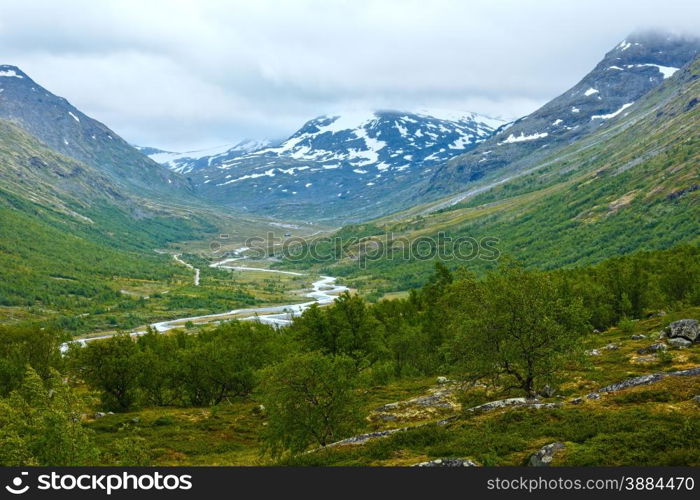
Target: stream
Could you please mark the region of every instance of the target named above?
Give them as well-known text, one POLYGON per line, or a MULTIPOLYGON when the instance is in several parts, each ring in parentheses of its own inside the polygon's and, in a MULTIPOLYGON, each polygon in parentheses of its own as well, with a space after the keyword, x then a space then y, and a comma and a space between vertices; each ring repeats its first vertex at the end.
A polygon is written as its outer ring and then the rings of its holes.
MULTIPOLYGON (((335 284, 336 277, 322 276, 317 280, 313 282, 311 290, 301 296, 310 300, 304 302, 271 306, 265 306, 235 309, 226 312, 172 319, 151 324, 151 328, 160 333, 166 332, 173 329, 184 327, 186 323, 191 322, 199 325, 220 322, 235 319, 243 321, 255 320, 275 326, 284 326, 290 324, 293 317, 298 316, 314 304, 325 305, 332 303, 340 293, 349 290, 345 286, 335 284)), ((240 258, 222 260, 209 266, 211 267, 241 271, 250 271, 276 273, 298 276, 303 276, 306 274, 294 272, 243 266, 230 265, 233 261, 240 260, 240 258)), ((82 345, 94 340, 110 338, 116 334, 106 334, 104 335, 70 341, 61 346, 61 352, 65 351, 70 343, 78 343, 82 345)), ((145 334, 147 329, 138 329, 130 332, 131 337, 145 334)))

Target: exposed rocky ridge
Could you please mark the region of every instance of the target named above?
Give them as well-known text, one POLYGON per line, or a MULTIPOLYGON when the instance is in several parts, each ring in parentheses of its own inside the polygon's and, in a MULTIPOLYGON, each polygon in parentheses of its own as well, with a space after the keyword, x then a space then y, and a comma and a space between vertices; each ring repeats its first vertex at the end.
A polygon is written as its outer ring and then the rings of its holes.
POLYGON ((641 33, 632 35, 612 49, 596 67, 575 86, 534 112, 499 130, 495 135, 472 150, 451 160, 439 167, 421 194, 430 198, 454 192, 489 173, 500 171, 505 175, 509 172, 526 169, 545 159, 556 149, 567 145, 603 126, 608 122, 629 112, 637 100, 675 74, 677 70, 693 60, 700 51, 700 39, 653 33, 641 33))

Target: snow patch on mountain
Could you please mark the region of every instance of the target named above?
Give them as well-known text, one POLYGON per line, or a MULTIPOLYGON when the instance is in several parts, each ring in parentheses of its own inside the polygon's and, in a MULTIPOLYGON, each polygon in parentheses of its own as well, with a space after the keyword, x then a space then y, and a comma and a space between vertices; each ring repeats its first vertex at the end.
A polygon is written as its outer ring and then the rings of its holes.
POLYGON ((627 103, 623 105, 617 110, 613 112, 608 114, 598 115, 593 115, 591 116, 591 120, 598 120, 596 119, 605 120, 610 119, 616 117, 626 109, 634 104, 632 101, 631 103, 627 103))
POLYGON ((197 167, 208 166, 213 164, 217 159, 228 156, 236 156, 250 153, 268 146, 271 142, 267 140, 245 140, 235 143, 216 146, 204 149, 194 150, 183 152, 173 152, 144 147, 135 146, 156 162, 166 166, 172 170, 182 174, 188 174, 197 167))
POLYGON ((12 77, 22 79, 23 77, 24 76, 18 74, 15 70, 11 69, 7 69, 9 70, 0 70, 0 77, 12 77))
POLYGON ((518 136, 511 134, 503 141, 498 144, 506 144, 523 142, 535 140, 544 138, 550 135, 546 132, 539 133, 535 133, 530 135, 525 135, 521 132, 522 133, 518 136))
POLYGON ((627 65, 626 68, 653 67, 657 68, 662 74, 664 79, 672 77, 674 73, 680 69, 676 67, 664 66, 656 64, 646 63, 645 64, 641 64, 627 65))

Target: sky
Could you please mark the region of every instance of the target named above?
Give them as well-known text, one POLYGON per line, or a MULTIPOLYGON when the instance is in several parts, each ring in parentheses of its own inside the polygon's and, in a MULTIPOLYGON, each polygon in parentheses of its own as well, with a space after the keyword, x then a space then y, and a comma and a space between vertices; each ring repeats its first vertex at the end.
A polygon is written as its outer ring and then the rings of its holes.
POLYGON ((246 0, 133 0, 1 0, 0 5, 0 64, 16 64, 39 84, 64 97, 86 114, 100 120, 132 143, 180 152, 232 143, 242 139, 285 138, 310 119, 320 115, 370 109, 412 110, 430 108, 470 111, 507 119, 523 116, 574 85, 611 49, 631 32, 641 29, 661 29, 679 33, 700 34, 700 1, 590 0, 246 0))

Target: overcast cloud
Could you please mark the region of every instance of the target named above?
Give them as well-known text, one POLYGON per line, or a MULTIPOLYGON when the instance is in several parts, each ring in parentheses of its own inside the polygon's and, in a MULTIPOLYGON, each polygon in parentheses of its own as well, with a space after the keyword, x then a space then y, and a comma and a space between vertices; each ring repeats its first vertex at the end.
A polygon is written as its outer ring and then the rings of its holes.
POLYGON ((244 138, 283 138, 314 116, 350 109, 410 109, 432 107, 468 110, 506 118, 523 116, 573 85, 601 59, 604 54, 633 30, 651 28, 699 34, 700 1, 591 0, 580 1, 546 0, 365 0, 254 0, 244 1, 108 0, 70 1, 2 0, 0 7, 0 63, 17 65, 47 89, 68 99, 82 111, 102 121, 131 142, 179 151, 227 143, 244 138))

